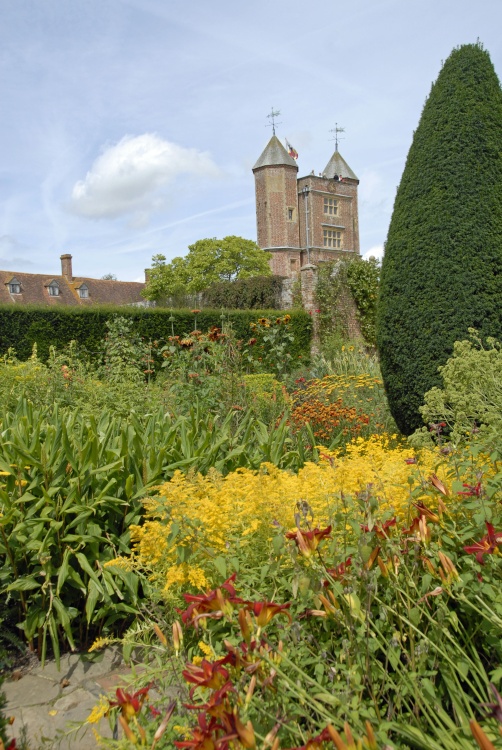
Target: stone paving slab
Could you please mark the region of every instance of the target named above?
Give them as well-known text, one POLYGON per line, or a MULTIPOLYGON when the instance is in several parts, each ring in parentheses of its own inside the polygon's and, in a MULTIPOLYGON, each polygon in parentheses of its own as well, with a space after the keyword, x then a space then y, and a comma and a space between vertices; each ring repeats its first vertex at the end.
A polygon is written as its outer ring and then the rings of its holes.
MULTIPOLYGON (((108 694, 125 682, 125 677, 131 674, 131 669, 124 664, 118 649, 110 648, 100 653, 95 659, 90 659, 88 655, 68 654, 62 657, 59 672, 54 661, 47 662, 42 668, 38 663, 18 679, 4 681, 3 688, 7 702, 4 715, 14 717, 14 722, 10 729, 10 736, 20 739, 23 725, 32 750, 52 748, 63 750, 95 750, 97 746, 92 730, 92 726, 88 725, 77 733, 60 740, 61 732, 69 732, 71 722, 85 722, 100 695, 108 694)), ((102 736, 112 738, 107 719, 103 719, 99 725, 99 732, 102 736)))

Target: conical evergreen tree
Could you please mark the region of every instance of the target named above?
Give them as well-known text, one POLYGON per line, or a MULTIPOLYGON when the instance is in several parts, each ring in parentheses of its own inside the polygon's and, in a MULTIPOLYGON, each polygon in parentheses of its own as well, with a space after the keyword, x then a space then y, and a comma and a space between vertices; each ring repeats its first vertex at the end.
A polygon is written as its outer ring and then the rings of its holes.
POLYGON ((454 341, 466 338, 470 326, 484 334, 500 337, 502 330, 502 91, 488 53, 478 44, 463 46, 453 51, 445 63, 425 105, 419 125, 415 133, 396 198, 383 259, 377 328, 377 339, 384 381, 391 411, 401 432, 408 434, 423 424, 418 409, 427 390, 440 383, 438 369, 451 354, 454 341))

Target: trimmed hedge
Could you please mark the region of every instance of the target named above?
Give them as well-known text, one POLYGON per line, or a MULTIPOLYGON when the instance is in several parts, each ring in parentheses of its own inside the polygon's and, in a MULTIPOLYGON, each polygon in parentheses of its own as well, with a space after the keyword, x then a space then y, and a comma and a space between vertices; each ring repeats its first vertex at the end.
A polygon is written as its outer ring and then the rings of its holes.
POLYGON ((283 276, 257 276, 231 281, 225 281, 213 284, 201 293, 204 306, 208 306, 216 308, 235 309, 274 309, 280 306, 283 276))
POLYGON ((488 53, 474 43, 454 50, 444 65, 426 103, 412 143, 396 198, 383 260, 377 316, 377 339, 382 372, 391 412, 400 430, 407 435, 423 424, 419 411, 427 391, 441 383, 438 369, 452 354, 454 341, 466 338, 469 326, 475 328, 484 336, 502 337, 502 90, 488 53))
MULTIPOLYGON (((190 310, 170 310, 163 308, 144 308, 99 306, 87 308, 22 306, 0 305, 0 354, 5 353, 9 347, 14 348, 19 359, 26 359, 31 355, 33 344, 37 344, 38 357, 43 360, 47 359, 50 345, 59 350, 75 339, 93 360, 101 356, 103 339, 107 331, 106 321, 117 315, 134 320, 134 331, 146 340, 166 340, 171 334, 180 335, 190 333, 195 328, 195 317, 198 330, 206 331, 212 326, 231 325, 237 338, 248 339, 250 335, 250 324, 262 316, 276 318, 284 315, 285 310, 225 310, 204 309, 195 316, 190 310)), ((290 326, 295 338, 291 352, 293 360, 301 356, 304 360, 309 358, 312 333, 312 319, 304 310, 289 311, 291 318, 290 326)))

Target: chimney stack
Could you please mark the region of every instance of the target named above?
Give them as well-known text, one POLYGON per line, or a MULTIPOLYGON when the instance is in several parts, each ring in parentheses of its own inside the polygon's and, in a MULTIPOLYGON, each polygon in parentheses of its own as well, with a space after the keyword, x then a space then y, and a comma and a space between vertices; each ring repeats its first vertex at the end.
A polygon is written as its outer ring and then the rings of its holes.
POLYGON ((61 262, 61 270, 62 274, 69 282, 73 282, 72 267, 72 254, 64 254, 60 256, 61 262))

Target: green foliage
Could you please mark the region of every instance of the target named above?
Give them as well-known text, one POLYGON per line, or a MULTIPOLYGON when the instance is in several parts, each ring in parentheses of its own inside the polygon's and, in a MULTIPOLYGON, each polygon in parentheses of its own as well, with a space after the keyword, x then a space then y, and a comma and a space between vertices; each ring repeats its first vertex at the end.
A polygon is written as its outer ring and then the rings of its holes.
MULTIPOLYGON (((434 387, 425 394, 425 402, 420 411, 426 424, 444 423, 444 428, 450 439, 456 442, 467 439, 481 428, 483 432, 483 439, 495 442, 502 433, 502 353, 500 343, 490 337, 485 345, 471 328, 471 341, 467 340, 455 342, 452 356, 439 370, 443 383, 442 388, 434 387)), ((414 435, 415 441, 420 436, 429 434, 426 427, 414 435)))
POLYGON ((146 271, 146 287, 142 293, 145 298, 156 302, 161 305, 171 305, 175 307, 184 307, 190 304, 190 293, 188 287, 188 278, 185 258, 176 257, 167 265, 165 255, 157 254, 152 257, 152 268, 146 271))
POLYGON ((269 425, 276 424, 282 417, 287 410, 289 405, 289 398, 286 390, 283 384, 276 379, 273 374, 267 373, 251 374, 243 376, 242 381, 243 386, 242 403, 246 405, 250 410, 258 416, 260 420, 269 425))
POLYGON ((313 356, 309 369, 309 375, 313 378, 322 378, 329 375, 360 375, 367 374, 373 377, 381 379, 381 373, 377 353, 373 348, 365 346, 363 342, 349 342, 333 333, 323 340, 321 351, 313 356))
POLYGON ((0 413, 3 439, 0 449, 0 592, 11 609, 17 609, 19 624, 29 644, 37 646, 40 657, 45 658, 48 638, 57 658, 61 642, 73 647, 86 644, 98 633, 122 630, 139 608, 138 581, 134 574, 123 570, 116 579, 105 563, 129 551, 129 526, 140 522, 140 499, 152 486, 172 477, 176 470, 206 473, 213 468, 225 474, 243 466, 257 469, 265 460, 286 468, 297 469, 306 460, 302 446, 290 436, 286 421, 269 428, 250 410, 231 410, 220 415, 211 414, 195 400, 188 414, 175 418, 161 410, 147 417, 131 414, 126 420, 104 411, 97 417, 86 417, 72 409, 36 410, 26 399, 20 399, 15 410, 0 413))
MULTIPOLYGON (((237 339, 248 338, 250 323, 256 320, 258 312, 272 318, 283 315, 284 311, 265 310, 261 311, 235 310, 225 312, 222 320, 222 310, 206 309, 201 311, 195 320, 192 312, 188 309, 170 311, 162 308, 112 307, 100 306, 89 308, 19 306, 5 305, 0 307, 0 352, 6 352, 10 348, 15 350, 20 360, 29 359, 36 343, 39 358, 43 361, 48 358, 51 345, 60 351, 73 340, 77 342, 79 351, 95 362, 100 362, 103 354, 103 340, 107 331, 107 322, 118 316, 133 321, 133 332, 145 341, 165 341, 172 335, 182 336, 194 329, 195 321, 199 330, 209 330, 212 326, 231 325, 237 339)), ((294 360, 298 358, 308 359, 312 333, 312 322, 310 316, 302 310, 291 311, 290 327, 294 335, 294 343, 291 352, 294 360)))
POLYGON ((147 354, 145 347, 137 334, 133 332, 133 321, 123 317, 117 317, 106 322, 108 330, 104 342, 104 370, 107 379, 111 382, 129 381, 134 384, 138 384, 144 381, 144 360, 147 354))
POLYGON ((364 339, 371 345, 376 345, 376 320, 377 302, 380 279, 380 265, 377 259, 371 257, 367 260, 357 258, 348 263, 347 272, 347 286, 357 307, 357 316, 364 339))
POLYGON ((282 284, 282 276, 254 276, 253 277, 237 279, 233 281, 224 281, 213 284, 203 291, 202 304, 209 307, 231 309, 273 309, 279 307, 282 284))
POLYGON ((170 300, 173 305, 175 300, 192 295, 205 289, 213 283, 247 278, 258 275, 267 276, 271 273, 268 261, 270 256, 254 242, 237 236, 229 236, 220 240, 215 238, 200 240, 189 246, 188 253, 184 258, 179 257, 167 264, 164 255, 154 256, 152 269, 147 273, 147 283, 143 295, 147 300, 170 300))
POLYGON ((321 343, 334 334, 345 339, 349 339, 349 316, 355 312, 363 337, 367 343, 375 345, 376 304, 378 293, 380 270, 378 261, 374 258, 367 260, 356 258, 338 260, 320 265, 318 272, 318 280, 315 294, 318 309, 321 343))
POLYGON ((384 380, 391 410, 401 431, 408 435, 422 424, 419 408, 427 391, 440 384, 438 369, 452 354, 454 341, 464 338, 469 327, 474 327, 484 336, 500 337, 502 333, 502 193, 502 91, 488 54, 478 45, 467 45, 454 50, 444 65, 426 103, 412 143, 396 198, 383 261, 378 316, 378 343, 384 380))
POLYGON ((243 351, 243 360, 251 371, 258 372, 272 372, 280 376, 291 369, 292 356, 291 352, 294 336, 290 327, 291 316, 287 314, 282 317, 278 317, 274 320, 266 317, 260 317, 256 323, 251 323, 251 336, 245 344, 243 351))
POLYGON ((158 477, 162 463, 133 424, 124 432, 122 420, 112 421, 105 412, 99 419, 84 420, 76 413, 62 414, 57 408, 51 413, 36 411, 26 400, 20 400, 15 411, 0 414, 4 440, 0 450, 2 519, 0 545, 0 587, 5 601, 18 608, 18 621, 28 643, 37 645, 40 658, 45 659, 48 635, 55 655, 59 658, 59 643, 64 640, 72 647, 86 642, 89 632, 125 625, 137 608, 138 582, 134 574, 125 574, 116 582, 103 565, 120 552, 128 549, 128 525, 139 520, 140 508, 137 498, 148 482, 150 474, 158 477))

